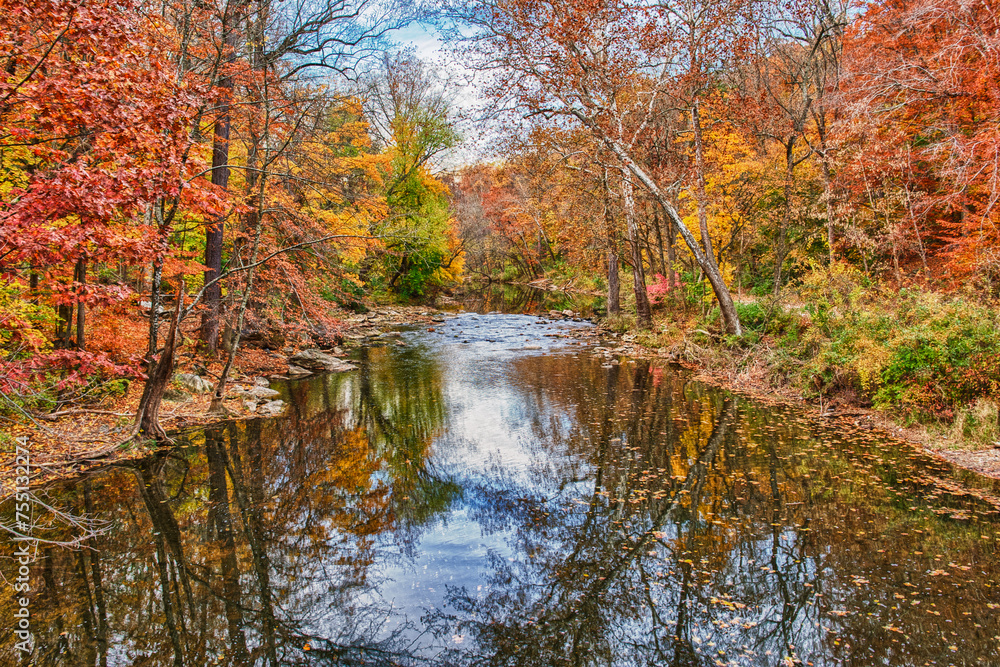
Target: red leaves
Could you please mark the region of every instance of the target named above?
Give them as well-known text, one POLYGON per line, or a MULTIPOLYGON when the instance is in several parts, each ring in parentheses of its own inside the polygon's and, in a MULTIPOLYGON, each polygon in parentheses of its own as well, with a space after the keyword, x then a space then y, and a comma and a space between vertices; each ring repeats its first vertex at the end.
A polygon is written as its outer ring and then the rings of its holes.
POLYGON ((96 376, 108 379, 123 377, 138 378, 144 377, 138 370, 141 360, 133 359, 125 364, 115 363, 104 353, 97 353, 74 350, 56 350, 45 355, 34 356, 27 360, 18 360, 0 359, 0 394, 9 395, 26 395, 31 385, 39 383, 51 384, 56 389, 60 390, 73 386, 85 384, 96 376))
POLYGON ((82 3, 66 0, 44 0, 37 2, 12 4, 0 17, 0 53, 8 53, 8 77, 0 85, 0 148, 5 158, 2 170, 23 174, 18 183, 0 205, 0 245, 5 265, 21 263, 51 264, 85 255, 92 258, 113 257, 119 261, 143 261, 162 249, 155 243, 156 229, 135 224, 135 218, 157 199, 177 197, 191 169, 187 156, 191 139, 188 133, 199 100, 179 81, 171 63, 161 60, 169 51, 169 36, 156 19, 144 15, 140 6, 128 0, 104 0, 82 3))
POLYGON ((845 41, 847 109, 846 127, 855 166, 867 167, 867 179, 903 186, 907 206, 897 213, 930 225, 936 238, 945 243, 942 255, 961 273, 978 269, 1000 270, 1000 259, 993 256, 1000 238, 998 204, 1000 200, 1000 132, 995 124, 1000 107, 1000 8, 995 0, 893 0, 873 5, 849 32, 845 41))

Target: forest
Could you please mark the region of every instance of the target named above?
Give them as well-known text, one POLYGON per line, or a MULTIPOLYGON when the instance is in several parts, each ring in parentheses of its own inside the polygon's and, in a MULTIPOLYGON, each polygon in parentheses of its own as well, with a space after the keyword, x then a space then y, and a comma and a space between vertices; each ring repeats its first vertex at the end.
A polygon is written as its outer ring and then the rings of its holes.
POLYGON ((759 388, 790 386, 825 410, 872 406, 982 448, 1000 441, 1000 86, 1000 8, 994 0, 551 0, 439 0, 425 3, 360 0, 6 0, 0 6, 0 447, 14 451, 8 427, 68 413, 107 410, 129 395, 136 401, 127 436, 166 440, 158 411, 176 369, 203 369, 212 383, 212 409, 217 412, 247 353, 339 345, 350 316, 379 304, 424 304, 480 281, 535 283, 605 296, 604 327, 759 388), (416 24, 440 36, 447 65, 429 63, 397 40, 398 31, 416 24), (464 89, 448 71, 474 74, 476 93, 464 89), (475 110, 462 105, 462 95, 479 99, 475 110))

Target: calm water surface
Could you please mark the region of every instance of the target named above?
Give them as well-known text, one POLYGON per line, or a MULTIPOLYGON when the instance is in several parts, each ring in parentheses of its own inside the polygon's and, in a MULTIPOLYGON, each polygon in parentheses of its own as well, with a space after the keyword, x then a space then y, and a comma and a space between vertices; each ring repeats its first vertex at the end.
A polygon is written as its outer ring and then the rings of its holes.
MULTIPOLYGON (((785 408, 767 407, 693 381, 683 372, 648 361, 609 363, 588 325, 527 316, 464 314, 385 338, 356 352, 359 371, 282 385, 292 406, 285 418, 229 424, 181 436, 171 451, 44 490, 49 505, 106 521, 107 531, 82 551, 42 546, 32 570, 31 620, 37 643, 34 665, 62 665, 1000 665, 1000 569, 995 486, 844 423, 830 429, 785 408)), ((0 627, 0 664, 17 664, 9 622, 0 627)), ((0 541, 0 571, 11 580, 13 543, 0 541)), ((5 619, 14 609, 9 585, 0 594, 5 619)), ((62 527, 45 536, 68 540, 73 531, 62 527)))

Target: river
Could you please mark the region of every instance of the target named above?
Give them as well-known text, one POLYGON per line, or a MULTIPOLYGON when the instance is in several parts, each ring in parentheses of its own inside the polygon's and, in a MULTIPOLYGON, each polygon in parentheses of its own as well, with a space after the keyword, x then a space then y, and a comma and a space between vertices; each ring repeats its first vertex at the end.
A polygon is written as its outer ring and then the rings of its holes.
MULTIPOLYGON (((275 385, 292 406, 284 418, 230 423, 177 436, 177 445, 154 456, 94 472, 39 492, 47 506, 89 519, 102 532, 79 549, 40 544, 31 570, 30 619, 37 665, 926 665, 1000 665, 1000 574, 996 485, 857 427, 830 428, 791 408, 766 405, 696 382, 681 368, 609 355, 589 323, 528 315, 461 312, 431 326, 410 327, 373 340, 353 353, 359 370, 275 385)), ((81 528, 52 521, 37 507, 39 536, 69 541, 81 528)), ((0 539, 0 570, 9 582, 16 576, 15 543, 0 539)), ((10 623, 0 628, 0 663, 18 665, 10 623)), ((0 605, 9 620, 17 603, 5 585, 0 605)), ((1 518, 13 520, 9 501, 1 518)))

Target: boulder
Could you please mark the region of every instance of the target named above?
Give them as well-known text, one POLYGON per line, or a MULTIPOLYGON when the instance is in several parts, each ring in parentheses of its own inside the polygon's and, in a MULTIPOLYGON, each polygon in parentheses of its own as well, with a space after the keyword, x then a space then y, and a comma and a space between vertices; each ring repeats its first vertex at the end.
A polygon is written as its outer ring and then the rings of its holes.
POLYGON ((256 385, 246 393, 256 399, 272 399, 280 396, 280 392, 269 388, 256 385))
POLYGON ((213 385, 198 375, 184 373, 174 374, 173 380, 184 389, 196 394, 201 394, 210 393, 213 389, 213 385))
POLYGON ((293 355, 288 359, 290 367, 295 366, 312 372, 331 371, 337 372, 356 369, 356 367, 344 361, 322 351, 318 349, 307 349, 299 352, 293 355))
POLYGON ((189 402, 193 400, 191 394, 181 388, 174 386, 168 386, 165 390, 163 396, 164 400, 172 402, 189 402))
POLYGON ((286 404, 283 400, 273 400, 265 403, 259 406, 258 411, 262 416, 273 417, 280 415, 285 410, 286 404))

